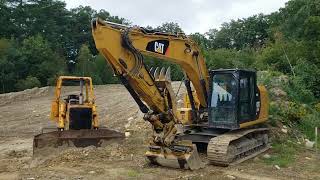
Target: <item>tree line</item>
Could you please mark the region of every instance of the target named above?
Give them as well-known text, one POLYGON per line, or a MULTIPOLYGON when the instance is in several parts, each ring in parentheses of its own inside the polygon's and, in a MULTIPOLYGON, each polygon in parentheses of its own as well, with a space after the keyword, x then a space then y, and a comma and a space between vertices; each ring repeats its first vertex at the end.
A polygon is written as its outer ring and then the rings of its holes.
MULTIPOLYGON (((1 24, 0 29, 0 93, 26 89, 31 87, 52 85, 57 76, 64 74, 71 75, 91 76, 96 84, 117 83, 118 81, 113 75, 112 71, 107 65, 103 57, 99 55, 94 45, 91 33, 90 21, 97 16, 109 21, 131 25, 130 21, 121 17, 111 15, 107 10, 95 10, 88 6, 81 6, 68 10, 64 2, 57 0, 0 0, 0 20, 1 24)), ((290 79, 290 88, 292 92, 292 97, 303 102, 314 102, 320 98, 320 59, 320 2, 316 0, 290 0, 284 7, 273 13, 266 15, 260 14, 245 18, 223 23, 219 29, 210 29, 205 34, 195 33, 189 35, 194 41, 198 43, 206 59, 206 63, 210 69, 225 68, 241 68, 274 71, 288 75, 290 79), (297 91, 302 92, 298 97, 293 94, 297 91)), ((174 80, 180 80, 184 77, 178 66, 162 61, 158 61, 150 57, 145 57, 146 66, 171 66, 174 80)), ((183 32, 180 26, 173 22, 168 22, 156 27, 147 26, 148 28, 171 33, 183 32)))

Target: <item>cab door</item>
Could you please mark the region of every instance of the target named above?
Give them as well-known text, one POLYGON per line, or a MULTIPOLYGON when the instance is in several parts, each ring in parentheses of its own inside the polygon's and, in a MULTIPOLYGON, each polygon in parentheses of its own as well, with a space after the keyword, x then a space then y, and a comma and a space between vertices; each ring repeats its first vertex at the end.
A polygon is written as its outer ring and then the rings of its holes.
POLYGON ((254 120, 256 115, 256 93, 257 89, 256 86, 256 76, 254 72, 242 71, 241 73, 240 71, 239 82, 239 103, 238 110, 240 124, 241 123, 249 121, 254 120))

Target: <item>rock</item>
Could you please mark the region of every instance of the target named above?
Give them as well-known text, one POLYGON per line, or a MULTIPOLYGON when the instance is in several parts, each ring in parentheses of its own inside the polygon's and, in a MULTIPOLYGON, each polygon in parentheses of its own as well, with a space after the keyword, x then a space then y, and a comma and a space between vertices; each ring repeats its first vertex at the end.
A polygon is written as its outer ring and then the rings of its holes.
POLYGON ((93 171, 89 171, 89 174, 95 174, 97 172, 93 171))
POLYGON ((126 133, 125 131, 125 137, 129 137, 131 134, 131 133, 127 131, 126 133))
POLYGON ((260 160, 259 157, 256 157, 252 160, 256 162, 260 160))
POLYGON ((127 121, 130 121, 135 120, 133 119, 135 118, 131 117, 127 119, 129 120, 127 121))
POLYGON ((308 148, 313 148, 315 143, 316 142, 311 141, 307 139, 305 139, 305 147, 308 148))
POLYGON ((125 129, 129 129, 130 125, 130 123, 126 123, 128 124, 125 124, 125 129))
POLYGON ((286 97, 287 95, 287 93, 281 89, 279 88, 274 88, 270 89, 270 92, 276 96, 277 97, 286 97))
POLYGON ((271 157, 272 156, 268 154, 264 154, 263 157, 265 159, 270 159, 271 157))
POLYGON ((275 168, 278 170, 282 169, 277 165, 275 165, 275 168))
POLYGON ((225 176, 229 179, 235 180, 237 178, 235 176, 231 175, 229 175, 225 176))
POLYGON ((282 128, 281 131, 286 134, 288 133, 288 129, 282 128))
POLYGON ((305 157, 306 160, 311 160, 311 158, 309 157, 305 157))

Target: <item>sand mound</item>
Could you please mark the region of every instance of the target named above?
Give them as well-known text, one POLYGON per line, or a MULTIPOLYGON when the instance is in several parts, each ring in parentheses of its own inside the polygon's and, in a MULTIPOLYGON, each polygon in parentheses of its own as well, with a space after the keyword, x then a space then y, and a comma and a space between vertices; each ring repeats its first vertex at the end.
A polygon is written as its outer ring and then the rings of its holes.
POLYGON ((0 106, 1 106, 15 102, 20 101, 29 100, 29 99, 42 96, 47 95, 50 89, 50 87, 44 87, 40 88, 36 87, 35 88, 29 89, 23 90, 25 91, 7 93, 5 94, 0 94, 0 106))

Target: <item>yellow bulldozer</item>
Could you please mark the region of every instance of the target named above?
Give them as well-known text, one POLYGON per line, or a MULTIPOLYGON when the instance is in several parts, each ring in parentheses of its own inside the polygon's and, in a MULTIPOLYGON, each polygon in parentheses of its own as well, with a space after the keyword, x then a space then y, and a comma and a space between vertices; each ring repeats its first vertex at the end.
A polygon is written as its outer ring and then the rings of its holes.
POLYGON ((72 147, 83 147, 92 146, 101 147, 107 145, 109 140, 119 140, 124 138, 124 134, 116 131, 110 130, 106 128, 99 127, 98 115, 95 100, 92 79, 89 77, 61 76, 57 79, 55 90, 54 98, 52 102, 51 109, 50 119, 56 123, 56 128, 43 128, 41 133, 34 137, 33 146, 33 151, 36 155, 41 150, 47 148, 72 147), (78 91, 67 92, 69 89, 63 89, 67 86, 78 86, 78 91), (67 91, 64 94, 63 91, 67 91))

